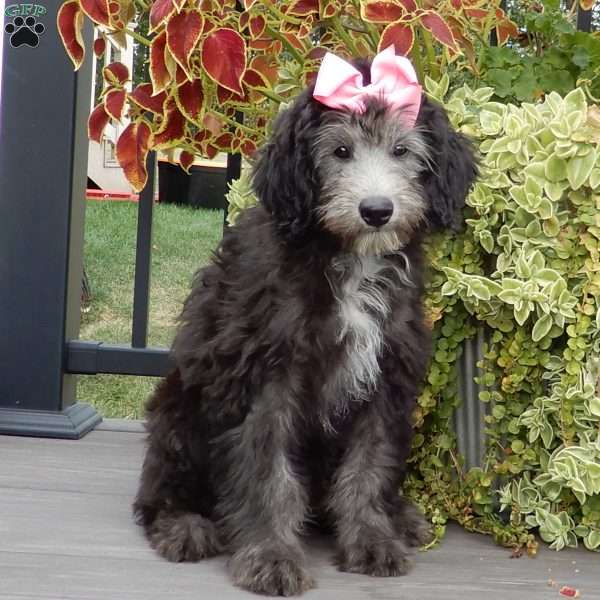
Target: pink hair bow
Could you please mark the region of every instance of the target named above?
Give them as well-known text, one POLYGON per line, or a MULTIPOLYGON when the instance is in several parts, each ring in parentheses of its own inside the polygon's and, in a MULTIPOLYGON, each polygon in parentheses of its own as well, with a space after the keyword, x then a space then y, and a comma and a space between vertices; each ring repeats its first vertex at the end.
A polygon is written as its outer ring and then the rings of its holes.
POLYGON ((371 84, 364 86, 361 73, 349 63, 331 53, 325 55, 317 76, 313 97, 330 108, 348 110, 361 113, 365 110, 364 102, 369 97, 379 97, 393 107, 402 109, 401 118, 407 127, 413 128, 420 108, 422 90, 410 60, 402 56, 396 56, 393 45, 376 55, 371 64, 371 84))

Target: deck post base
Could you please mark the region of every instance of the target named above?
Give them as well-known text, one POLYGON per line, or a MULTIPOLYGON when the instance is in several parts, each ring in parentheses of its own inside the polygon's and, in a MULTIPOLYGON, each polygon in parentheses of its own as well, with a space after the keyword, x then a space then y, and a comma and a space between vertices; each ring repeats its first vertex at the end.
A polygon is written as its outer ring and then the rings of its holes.
POLYGON ((39 437, 45 437, 65 439, 80 439, 100 423, 103 419, 91 405, 77 402, 61 412, 30 410, 7 408, 0 408, 0 434, 39 437))

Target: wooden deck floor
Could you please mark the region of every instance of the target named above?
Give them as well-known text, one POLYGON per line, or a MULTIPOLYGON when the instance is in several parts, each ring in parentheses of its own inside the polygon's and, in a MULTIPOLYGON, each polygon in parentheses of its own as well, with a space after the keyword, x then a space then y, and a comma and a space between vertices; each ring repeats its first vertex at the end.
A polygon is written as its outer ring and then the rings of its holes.
MULTIPOLYGON (((256 597, 232 587, 227 578, 224 557, 195 564, 170 564, 154 555, 131 520, 130 506, 137 482, 143 450, 143 434, 133 431, 99 430, 78 441, 0 437, 0 600, 167 600, 227 600, 256 597)), ((319 587, 305 596, 309 599, 342 600, 526 600, 558 599, 560 585, 569 585, 579 589, 582 600, 600 599, 600 555, 582 551, 552 552, 544 549, 536 559, 510 559, 508 550, 496 547, 489 539, 451 528, 441 547, 418 556, 415 569, 406 578, 378 579, 338 573, 330 564, 332 546, 328 540, 310 541, 310 565, 319 587), (548 585, 550 578, 557 582, 555 588, 548 585)))

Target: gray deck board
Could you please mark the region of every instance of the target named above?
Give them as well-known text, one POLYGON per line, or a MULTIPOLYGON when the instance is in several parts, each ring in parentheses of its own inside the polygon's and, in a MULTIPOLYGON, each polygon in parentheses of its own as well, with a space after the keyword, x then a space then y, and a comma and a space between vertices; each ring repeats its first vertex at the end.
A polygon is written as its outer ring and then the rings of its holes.
MULTIPOLYGON (((170 564, 154 555, 131 518, 130 507, 137 483, 144 446, 142 433, 109 428, 97 431, 77 442, 0 436, 0 600, 164 600, 171 597, 180 600, 237 600, 256 597, 231 587, 226 574, 226 558, 220 557, 194 564, 170 564)), ((415 568, 407 577, 393 579, 378 579, 339 573, 331 566, 332 542, 326 539, 312 539, 307 542, 310 566, 319 586, 305 596, 309 599, 378 600, 547 600, 559 598, 559 585, 569 585, 579 589, 582 600, 600 600, 600 555, 581 550, 555 553, 543 548, 537 558, 509 559, 510 553, 483 536, 467 534, 452 526, 441 547, 418 555, 415 568), (556 587, 548 586, 549 578, 556 582, 556 587)))

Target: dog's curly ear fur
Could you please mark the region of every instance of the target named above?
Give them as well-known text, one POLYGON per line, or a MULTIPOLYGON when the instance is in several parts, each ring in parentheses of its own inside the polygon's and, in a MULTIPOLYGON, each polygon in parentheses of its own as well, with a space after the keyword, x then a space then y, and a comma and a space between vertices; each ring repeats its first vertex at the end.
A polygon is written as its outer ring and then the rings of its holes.
POLYGON ((417 123, 422 131, 428 145, 432 166, 422 175, 422 184, 430 202, 428 219, 434 229, 459 228, 462 223, 462 211, 465 199, 478 173, 477 163, 472 145, 467 138, 453 129, 443 108, 424 96, 417 123))
POLYGON ((314 208, 318 199, 319 189, 319 182, 312 156, 312 147, 320 116, 320 111, 308 90, 299 96, 291 107, 281 113, 275 121, 271 138, 259 151, 253 171, 253 187, 260 201, 273 216, 282 235, 289 240, 300 240, 306 235, 316 218, 314 208))

